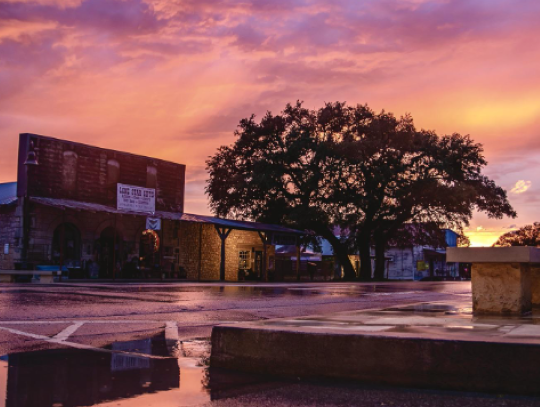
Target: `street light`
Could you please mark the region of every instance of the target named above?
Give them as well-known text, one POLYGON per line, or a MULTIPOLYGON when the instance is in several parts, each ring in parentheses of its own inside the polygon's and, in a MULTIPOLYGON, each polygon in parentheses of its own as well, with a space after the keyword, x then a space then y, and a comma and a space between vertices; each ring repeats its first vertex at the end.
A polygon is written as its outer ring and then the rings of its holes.
POLYGON ((36 155, 34 148, 34 142, 30 141, 29 151, 28 152, 26 160, 24 163, 25 166, 35 166, 39 164, 36 155))

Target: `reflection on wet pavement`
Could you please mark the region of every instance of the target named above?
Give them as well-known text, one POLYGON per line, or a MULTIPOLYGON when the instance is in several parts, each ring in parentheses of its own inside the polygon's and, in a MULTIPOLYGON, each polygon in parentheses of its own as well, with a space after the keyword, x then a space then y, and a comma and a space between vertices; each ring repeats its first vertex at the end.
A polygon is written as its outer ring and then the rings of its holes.
POLYGON ((365 310, 339 313, 322 316, 287 318, 252 322, 253 325, 266 326, 276 329, 294 330, 298 329, 315 332, 335 332, 357 334, 376 334, 380 335, 425 338, 511 342, 540 343, 540 311, 536 310, 530 315, 518 317, 484 316, 474 316, 469 302, 456 302, 452 303, 430 302, 391 307, 377 310, 365 310))
POLYGON ((108 347, 112 352, 108 353, 76 349, 55 349, 11 354, 0 357, 0 401, 5 400, 5 407, 27 407, 114 406, 147 406, 174 407, 200 405, 215 399, 234 396, 258 389, 283 385, 268 378, 214 369, 208 367, 209 341, 188 341, 181 343, 175 356, 168 356, 168 350, 163 335, 155 337, 115 343, 108 347), (159 359, 135 356, 134 353, 163 357, 159 359))

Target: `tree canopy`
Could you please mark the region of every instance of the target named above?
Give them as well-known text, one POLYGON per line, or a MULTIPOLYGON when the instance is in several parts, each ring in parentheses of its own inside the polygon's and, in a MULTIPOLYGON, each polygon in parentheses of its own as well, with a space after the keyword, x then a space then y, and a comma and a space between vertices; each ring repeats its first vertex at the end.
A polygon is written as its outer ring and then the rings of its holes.
POLYGON ((212 210, 220 216, 287 224, 293 227, 310 230, 329 241, 344 269, 346 279, 356 277, 349 259, 347 245, 334 235, 334 227, 338 226, 349 232, 361 257, 361 279, 371 278, 370 251, 373 244, 384 254, 384 248, 393 239, 397 239, 405 224, 414 222, 456 228, 466 225, 475 210, 485 211, 490 217, 515 216, 504 191, 481 173, 486 164, 481 145, 473 142, 470 137, 457 134, 439 137, 433 131, 417 130, 410 115, 398 118, 384 111, 376 113, 366 105, 349 106, 340 102, 326 104, 317 111, 305 109, 298 101, 276 116, 268 112, 258 124, 253 116, 240 121, 234 145, 221 147, 206 163, 210 178, 206 189, 212 210))
POLYGON ((536 222, 531 225, 527 225, 517 230, 506 233, 500 236, 496 243, 492 246, 497 247, 520 246, 527 246, 540 247, 540 222, 536 222))

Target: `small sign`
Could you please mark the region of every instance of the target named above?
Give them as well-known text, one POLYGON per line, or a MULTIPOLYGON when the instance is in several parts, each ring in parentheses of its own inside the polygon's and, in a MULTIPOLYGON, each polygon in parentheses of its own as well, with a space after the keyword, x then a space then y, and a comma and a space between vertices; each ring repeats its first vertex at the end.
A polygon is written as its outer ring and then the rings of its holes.
POLYGON ((122 210, 138 212, 155 212, 155 197, 156 193, 154 189, 147 188, 117 183, 117 209, 122 210))
POLYGON ((159 218, 147 217, 146 220, 146 229, 155 230, 161 230, 161 219, 159 218))
POLYGON ((4 244, 4 251, 3 249, 4 254, 7 254, 5 255, 9 254, 9 243, 5 243, 7 244, 4 244))

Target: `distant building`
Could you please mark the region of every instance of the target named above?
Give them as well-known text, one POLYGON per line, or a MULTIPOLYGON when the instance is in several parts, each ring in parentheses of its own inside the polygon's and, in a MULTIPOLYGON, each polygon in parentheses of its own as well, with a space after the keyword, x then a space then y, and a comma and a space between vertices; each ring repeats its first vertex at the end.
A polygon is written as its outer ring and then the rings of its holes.
MULTIPOLYGON (((402 247, 392 247, 388 248, 385 254, 386 261, 385 270, 385 277, 391 280, 417 280, 430 277, 433 278, 460 277, 459 265, 454 263, 446 263, 446 247, 457 247, 458 234, 450 229, 444 229, 446 246, 441 248, 437 248, 432 246, 414 245, 413 244, 402 247)), ((321 254, 324 259, 333 256, 333 252, 332 247, 329 242, 323 239, 321 243, 321 254)), ((357 254, 352 253, 349 257, 353 266, 357 273, 359 272, 361 260, 357 254)), ((338 263, 334 259, 335 263, 336 277, 340 277, 341 271, 338 263)), ((372 248, 371 259, 373 271, 375 264, 375 254, 372 248)), ((335 231, 336 237, 340 237, 341 233, 337 227, 335 231)))
POLYGON ((446 263, 446 248, 447 247, 457 247, 457 239, 459 235, 454 231, 446 229, 445 232, 446 247, 440 249, 432 246, 410 245, 406 247, 391 247, 386 252, 387 264, 386 269, 388 279, 395 279, 416 280, 429 277, 433 278, 444 277, 459 277, 458 263, 446 263))
POLYGON ((194 280, 220 280, 235 281, 249 277, 263 280, 275 272, 275 241, 285 240, 294 245, 301 232, 276 225, 230 220, 184 213, 185 166, 163 160, 32 134, 20 134, 19 145, 17 182, 0 184, 0 269, 62 268, 70 277, 109 278, 173 277, 194 280))

